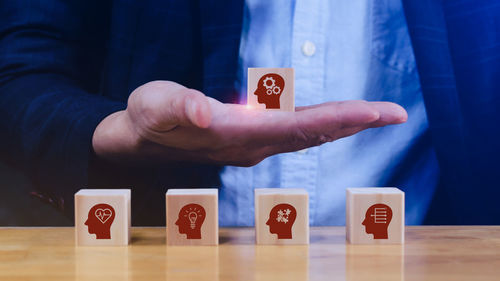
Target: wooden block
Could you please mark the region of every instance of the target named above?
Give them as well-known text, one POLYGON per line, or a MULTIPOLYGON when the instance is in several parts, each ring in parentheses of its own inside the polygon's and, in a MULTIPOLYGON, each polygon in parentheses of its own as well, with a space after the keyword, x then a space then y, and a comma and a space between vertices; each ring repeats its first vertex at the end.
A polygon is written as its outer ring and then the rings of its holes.
POLYGON ((258 109, 290 111, 295 111, 294 82, 294 68, 248 68, 247 102, 248 107, 258 109))
POLYGON ((256 244, 280 244, 284 245, 295 244, 309 244, 309 221, 308 194, 305 189, 293 188, 264 188, 260 189, 255 189, 255 218, 256 244))
POLYGON ((130 240, 131 216, 131 193, 130 189, 81 189, 74 195, 75 205, 75 233, 77 246, 118 246, 128 245, 130 240))
POLYGON ((218 245, 218 189, 172 189, 167 191, 166 196, 166 211, 167 241, 167 245, 218 245))
POLYGON ((404 244, 404 192, 396 188, 347 188, 346 193, 346 235, 347 241, 353 244, 404 244))

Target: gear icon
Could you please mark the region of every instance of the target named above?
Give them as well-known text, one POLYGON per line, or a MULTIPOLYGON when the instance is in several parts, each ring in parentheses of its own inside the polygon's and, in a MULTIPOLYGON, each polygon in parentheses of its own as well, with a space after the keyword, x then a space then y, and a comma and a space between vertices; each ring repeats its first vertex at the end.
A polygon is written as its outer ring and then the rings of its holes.
POLYGON ((273 91, 271 89, 267 89, 266 92, 267 95, 272 95, 273 91))
POLYGON ((266 77, 263 81, 263 85, 266 89, 271 90, 275 85, 275 80, 271 77, 270 76, 266 77), (268 81, 271 81, 271 84, 268 84, 268 81))
POLYGON ((275 86, 272 90, 274 93, 275 94, 277 95, 281 92, 281 88, 279 86, 275 86))

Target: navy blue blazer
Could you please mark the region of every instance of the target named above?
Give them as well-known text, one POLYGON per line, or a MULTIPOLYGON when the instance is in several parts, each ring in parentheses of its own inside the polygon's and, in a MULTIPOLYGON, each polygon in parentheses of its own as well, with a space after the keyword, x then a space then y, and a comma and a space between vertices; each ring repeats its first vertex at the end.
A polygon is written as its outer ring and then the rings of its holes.
MULTIPOLYGON (((41 0, 3 1, 0 8, 0 152, 2 160, 26 172, 36 185, 42 198, 71 214, 73 210, 73 194, 77 189, 87 187, 133 187, 134 224, 164 224, 164 191, 169 187, 215 186, 219 184, 218 167, 185 163, 155 167, 128 167, 115 163, 104 163, 93 155, 91 141, 94 129, 103 118, 111 113, 125 108, 128 95, 137 87, 151 80, 171 80, 199 90, 223 102, 232 102, 236 98, 234 85, 238 64, 238 53, 242 22, 243 0, 181 0, 177 1, 131 0, 105 1, 101 0, 69 1, 41 0), (151 217, 152 211, 162 215, 151 217)), ((493 1, 468 1, 404 0, 404 7, 416 58, 429 121, 431 140, 437 152, 441 173, 441 181, 428 216, 427 223, 470 224, 500 223, 500 208, 496 206, 498 200, 499 148, 500 134, 495 111, 499 108, 500 42, 500 5, 493 1)), ((411 160, 410 156, 401 165, 399 175, 390 181, 395 184, 408 173, 411 160)))

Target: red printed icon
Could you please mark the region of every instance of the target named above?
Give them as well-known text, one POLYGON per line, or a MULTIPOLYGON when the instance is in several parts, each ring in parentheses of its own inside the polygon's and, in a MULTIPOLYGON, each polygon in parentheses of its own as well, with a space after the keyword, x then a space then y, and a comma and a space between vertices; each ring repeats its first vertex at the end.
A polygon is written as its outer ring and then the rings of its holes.
POLYGON ((258 103, 265 104, 267 109, 280 109, 280 97, 283 92, 285 86, 285 82, 282 76, 274 73, 269 73, 264 75, 259 79, 258 83, 257 88, 254 93, 258 98, 258 103))
POLYGON ((278 239, 292 239, 292 227, 297 215, 296 210, 292 205, 288 204, 277 204, 270 212, 268 221, 266 223, 269 227, 270 233, 278 235, 278 239))
POLYGON ((187 235, 187 239, 201 239, 201 227, 205 219, 206 215, 205 209, 201 205, 197 204, 188 204, 181 208, 178 217, 177 221, 175 223, 179 229, 179 233, 187 235))
POLYGON ((366 212, 364 221, 361 224, 365 226, 365 230, 367 234, 373 234, 375 239, 388 239, 388 234, 387 230, 390 223, 393 215, 392 210, 388 205, 382 204, 375 204, 368 208, 366 212))
POLYGON ((115 216, 115 211, 112 206, 107 204, 102 203, 94 205, 89 211, 88 217, 85 223, 88 227, 89 234, 96 234, 96 239, 111 239, 110 228, 114 220, 115 216))

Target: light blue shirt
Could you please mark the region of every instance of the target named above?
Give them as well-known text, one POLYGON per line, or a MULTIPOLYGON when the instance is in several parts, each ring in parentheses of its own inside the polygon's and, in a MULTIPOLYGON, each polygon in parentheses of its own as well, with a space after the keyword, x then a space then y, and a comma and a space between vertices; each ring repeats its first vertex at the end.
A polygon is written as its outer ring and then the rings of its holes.
POLYGON ((438 170, 434 153, 426 139, 427 121, 412 49, 400 0, 379 1, 305 0, 246 0, 240 50, 240 78, 237 85, 241 90, 241 102, 246 103, 247 67, 293 67, 295 71, 295 88, 296 106, 310 105, 331 101, 362 99, 370 101, 391 101, 401 105, 408 111, 409 117, 407 124, 367 130, 356 135, 302 151, 269 157, 254 167, 246 168, 228 166, 221 173, 222 186, 220 190, 220 225, 225 226, 250 226, 254 224, 254 211, 253 188, 265 188, 298 187, 308 190, 310 203, 310 224, 315 225, 343 225, 345 221, 345 188, 350 187, 363 187, 384 186, 396 182, 406 193, 406 220, 408 224, 421 224, 424 218, 437 183, 438 170))

